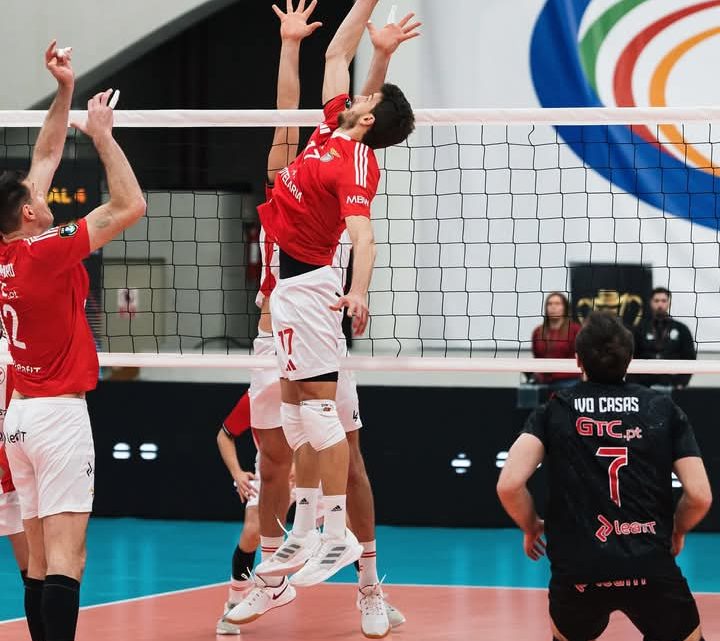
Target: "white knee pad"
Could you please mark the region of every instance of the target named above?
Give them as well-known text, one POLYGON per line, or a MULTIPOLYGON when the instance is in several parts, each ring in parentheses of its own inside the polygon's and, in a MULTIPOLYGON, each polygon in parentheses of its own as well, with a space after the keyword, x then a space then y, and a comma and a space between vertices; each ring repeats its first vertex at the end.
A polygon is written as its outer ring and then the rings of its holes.
POLYGON ((304 432, 300 406, 286 403, 282 403, 281 410, 282 428, 286 439, 293 452, 309 441, 306 436, 304 432))
POLYGON ((338 416, 335 402, 331 400, 310 400, 301 402, 300 410, 304 432, 311 446, 317 451, 327 449, 345 440, 345 432, 338 416))

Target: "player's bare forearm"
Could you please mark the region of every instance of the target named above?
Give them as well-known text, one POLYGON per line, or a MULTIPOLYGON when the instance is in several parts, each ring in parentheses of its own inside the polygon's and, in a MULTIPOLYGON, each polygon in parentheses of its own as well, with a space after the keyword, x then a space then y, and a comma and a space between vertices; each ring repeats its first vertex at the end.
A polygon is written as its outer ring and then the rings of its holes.
POLYGON ((349 67, 356 54, 362 36, 378 0, 357 0, 337 31, 326 52, 326 62, 323 89, 323 103, 327 102, 336 96, 349 91, 350 83, 349 67))
POLYGON ((217 441, 218 447, 222 460, 233 479, 243 472, 243 470, 239 463, 234 440, 228 436, 223 429, 220 429, 217 435, 217 441))
POLYGON ((523 532, 532 532, 539 518, 531 495, 526 487, 503 491, 499 488, 498 493, 501 503, 508 514, 523 532))
POLYGON ((369 96, 380 91, 386 79, 389 67, 391 56, 385 53, 376 50, 373 55, 370 67, 366 81, 362 91, 362 95, 369 96))
MULTIPOLYGON (((295 109, 299 107, 301 87, 299 73, 299 61, 300 41, 283 39, 278 73, 277 104, 277 109, 295 109)), ((267 169, 267 179, 270 184, 274 183, 276 173, 290 164, 296 155, 299 142, 299 128, 293 127, 277 127, 275 131, 272 146, 268 156, 267 169)))
POLYGON ((92 139, 99 156, 105 168, 111 203, 121 209, 132 208, 143 200, 143 194, 134 172, 124 152, 112 135, 108 134, 92 139))
POLYGON ((710 500, 694 500, 684 493, 678 503, 675 514, 674 525, 674 530, 681 534, 686 534, 696 527, 704 518, 707 514, 710 508, 710 500))
POLYGON ((282 44, 278 74, 277 101, 277 109, 297 109, 299 105, 301 88, 299 71, 300 51, 300 41, 292 40, 283 40, 282 44))
POLYGON ((71 83, 59 85, 57 94, 46 116, 35 145, 28 180, 34 183, 36 188, 44 193, 48 191, 55 173, 61 161, 63 153, 68 127, 69 112, 72 100, 74 85, 71 83))
POLYGON ((352 241, 353 257, 353 271, 351 291, 352 292, 366 297, 370 286, 376 255, 376 246, 372 234, 363 234, 352 241))

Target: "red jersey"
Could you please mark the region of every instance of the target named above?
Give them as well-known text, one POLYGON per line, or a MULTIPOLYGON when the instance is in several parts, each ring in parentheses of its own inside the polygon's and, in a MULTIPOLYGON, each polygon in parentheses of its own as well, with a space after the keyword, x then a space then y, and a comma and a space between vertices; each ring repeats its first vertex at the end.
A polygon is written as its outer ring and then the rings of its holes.
POLYGON ((0 244, 0 317, 14 363, 14 386, 21 394, 34 397, 55 396, 70 393, 81 393, 95 388, 98 376, 98 359, 93 338, 84 310, 90 281, 82 261, 91 252, 86 220, 53 228, 36 237, 0 244))
POLYGON ((2 429, 2 425, 12 394, 13 387, 11 366, 1 365, 0 370, 0 413, 2 417, 2 421, 0 421, 0 494, 15 491, 5 447, 4 433, 2 429))
POLYGON ((347 107, 349 96, 345 94, 333 99, 324 106, 325 121, 316 129, 303 153, 298 156, 291 165, 278 173, 270 200, 258 208, 262 224, 266 232, 282 250, 297 260, 314 265, 331 265, 341 235, 345 228, 345 218, 349 216, 370 216, 372 200, 376 194, 380 176, 378 164, 372 149, 338 131, 338 117, 347 107))
MULTIPOLYGON (((575 358, 575 340, 581 328, 578 323, 571 321, 568 326, 557 329, 552 329, 543 325, 536 327, 532 336, 532 343, 533 355, 537 358, 555 358, 559 359, 568 358, 575 358)), ((548 383, 560 380, 581 378, 579 373, 536 373, 536 377, 539 382, 548 383)))

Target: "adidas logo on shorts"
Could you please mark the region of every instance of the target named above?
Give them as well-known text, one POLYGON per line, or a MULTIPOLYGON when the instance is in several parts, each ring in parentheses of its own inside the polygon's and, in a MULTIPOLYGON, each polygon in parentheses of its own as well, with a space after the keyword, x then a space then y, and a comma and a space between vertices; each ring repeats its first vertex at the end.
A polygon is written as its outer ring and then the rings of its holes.
POLYGON ((337 505, 330 511, 333 512, 339 512, 343 511, 341 507, 342 506, 337 505))
POLYGON ((302 498, 298 504, 299 505, 309 505, 309 501, 305 498, 302 498))

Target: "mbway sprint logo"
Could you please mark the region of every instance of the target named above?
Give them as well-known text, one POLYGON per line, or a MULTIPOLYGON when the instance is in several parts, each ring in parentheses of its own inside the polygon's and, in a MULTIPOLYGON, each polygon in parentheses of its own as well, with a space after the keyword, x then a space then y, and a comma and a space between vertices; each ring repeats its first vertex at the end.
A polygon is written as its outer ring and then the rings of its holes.
MULTIPOLYGON (((720 90, 709 74, 720 64, 720 0, 548 0, 537 21, 531 42, 531 66, 534 85, 541 104, 546 107, 648 107, 714 105, 720 104, 720 90)), ((720 210, 720 131, 709 123, 688 125, 585 127, 558 127, 559 134, 583 161, 621 189, 664 211, 717 229, 720 210)))

